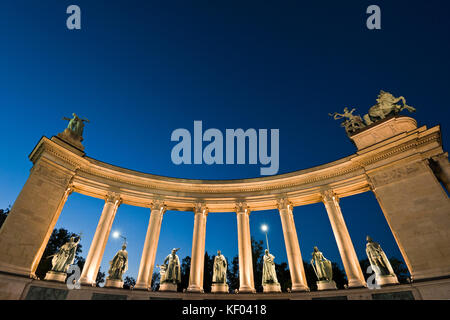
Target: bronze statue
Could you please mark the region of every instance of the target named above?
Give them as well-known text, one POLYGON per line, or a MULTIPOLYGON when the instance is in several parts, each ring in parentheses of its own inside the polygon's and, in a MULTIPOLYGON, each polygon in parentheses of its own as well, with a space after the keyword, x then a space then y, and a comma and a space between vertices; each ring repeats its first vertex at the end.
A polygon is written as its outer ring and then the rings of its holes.
POLYGON ((332 265, 330 261, 323 256, 322 251, 321 253, 315 245, 314 249, 310 263, 312 266, 319 281, 324 281, 324 280, 329 282, 332 281, 332 265))
POLYGON ((411 112, 415 112, 416 110, 415 108, 407 105, 406 100, 403 96, 396 98, 390 93, 381 90, 376 101, 378 103, 370 108, 368 114, 364 115, 364 120, 367 125, 369 125, 375 122, 383 119, 387 116, 391 114, 397 114, 405 109, 411 112), (396 104, 400 101, 402 101, 403 105, 396 104))
POLYGON ((213 278, 212 281, 214 283, 226 283, 227 281, 226 275, 227 273, 227 262, 224 256, 222 255, 220 250, 217 250, 217 255, 214 260, 213 278))
POLYGON ((161 283, 166 282, 171 282, 175 284, 181 282, 181 276, 180 261, 176 253, 179 249, 174 248, 171 253, 165 259, 163 263, 164 267, 164 269, 161 265, 161 271, 165 270, 164 271, 164 275, 161 279, 160 281, 161 283))
POLYGON ((329 114, 329 116, 333 117, 334 120, 338 120, 348 118, 340 125, 345 128, 345 129, 348 135, 349 134, 356 132, 356 131, 365 127, 365 125, 362 119, 359 115, 353 115, 353 112, 357 109, 353 108, 350 112, 346 106, 344 109, 344 113, 340 114, 341 113, 334 112, 333 114, 329 114))
POLYGON ((67 128, 68 129, 70 130, 73 135, 79 138, 81 138, 80 141, 82 141, 82 138, 84 126, 84 122, 91 122, 87 119, 84 119, 80 118, 74 113, 72 114, 73 118, 62 117, 64 121, 65 120, 69 121, 67 128))
POLYGON ((118 251, 114 257, 110 262, 110 268, 108 272, 109 274, 108 279, 117 280, 118 280, 122 281, 122 277, 124 273, 128 270, 128 254, 126 250, 126 245, 125 242, 122 246, 122 249, 118 251))
POLYGON ((75 241, 75 237, 71 237, 69 241, 62 245, 58 252, 53 256, 52 261, 52 267, 51 271, 58 272, 66 273, 69 265, 73 264, 76 254, 77 247, 81 239, 79 236, 77 241, 75 241))

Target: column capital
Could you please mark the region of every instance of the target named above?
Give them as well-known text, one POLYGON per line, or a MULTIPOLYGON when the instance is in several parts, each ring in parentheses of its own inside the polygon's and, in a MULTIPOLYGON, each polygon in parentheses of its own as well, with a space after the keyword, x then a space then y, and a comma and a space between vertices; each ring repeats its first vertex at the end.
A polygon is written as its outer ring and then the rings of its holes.
POLYGON ((166 212, 167 208, 163 200, 157 199, 153 201, 150 206, 151 211, 158 211, 162 214, 164 214, 166 212))
POLYGON ((115 192, 108 192, 106 196, 105 197, 105 202, 107 203, 109 202, 118 205, 120 205, 122 201, 120 194, 115 192))
POLYGON ((201 214, 201 213, 207 216, 209 212, 209 210, 205 203, 201 202, 196 202, 193 210, 195 214, 201 214))
POLYGON ((288 198, 284 197, 277 200, 277 207, 280 212, 282 211, 280 210, 291 210, 293 209, 293 205, 292 203, 288 198))
POLYGON ((251 211, 246 202, 240 201, 241 202, 236 202, 235 206, 235 210, 237 214, 245 213, 246 214, 250 214, 250 210, 251 211))
POLYGON ((322 201, 325 202, 330 202, 335 201, 339 202, 339 198, 336 194, 332 189, 323 189, 325 190, 321 190, 320 195, 321 193, 322 201))

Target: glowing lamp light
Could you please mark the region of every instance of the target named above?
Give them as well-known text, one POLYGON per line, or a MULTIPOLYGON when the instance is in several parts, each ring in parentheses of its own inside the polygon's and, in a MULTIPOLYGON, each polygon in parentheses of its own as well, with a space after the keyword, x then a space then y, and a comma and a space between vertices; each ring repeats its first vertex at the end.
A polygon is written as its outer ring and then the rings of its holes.
POLYGON ((118 231, 114 231, 116 232, 113 232, 113 237, 115 238, 119 238, 120 234, 118 231))
POLYGON ((268 226, 264 224, 264 225, 261 226, 262 231, 267 232, 268 230, 268 226))

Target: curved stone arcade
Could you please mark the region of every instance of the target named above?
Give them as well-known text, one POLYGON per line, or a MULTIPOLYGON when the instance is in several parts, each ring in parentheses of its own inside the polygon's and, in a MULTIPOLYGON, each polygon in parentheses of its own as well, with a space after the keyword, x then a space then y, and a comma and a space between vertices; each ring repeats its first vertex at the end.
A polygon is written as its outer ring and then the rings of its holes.
POLYGON ((51 138, 43 137, 29 155, 33 167, 28 178, 0 232, 0 298, 15 299, 26 298, 36 288, 62 290, 67 289, 64 284, 33 279, 34 273, 67 198, 74 192, 106 200, 81 276, 82 289, 65 292, 66 299, 90 299, 99 294, 121 295, 129 299, 146 299, 154 297, 252 299, 262 295, 266 298, 310 299, 324 297, 343 297, 351 299, 375 298, 372 294, 408 292, 414 299, 450 298, 450 201, 444 189, 450 190, 450 164, 442 146, 440 127, 417 127, 416 121, 409 117, 398 116, 389 118, 350 136, 357 148, 356 153, 342 159, 309 169, 268 177, 237 180, 193 180, 164 177, 125 169, 90 158, 84 154, 83 147, 70 144, 59 135, 51 138), (383 212, 411 275, 412 284, 391 286, 372 292, 367 287, 339 203, 340 198, 352 196, 364 192, 373 192, 383 212), (292 211, 293 207, 322 202, 329 218, 348 280, 349 289, 330 292, 309 292, 304 269, 292 211), (90 287, 95 281, 116 212, 124 204, 149 208, 150 218, 142 253, 135 291, 90 287), (250 211, 279 209, 292 284, 292 293, 241 295, 255 292, 252 265, 249 220, 250 211), (162 220, 165 210, 193 211, 195 215, 193 235, 191 271, 187 293, 149 292, 162 220), (203 294, 203 261, 205 246, 205 234, 208 212, 236 212, 238 232, 240 294, 203 294))

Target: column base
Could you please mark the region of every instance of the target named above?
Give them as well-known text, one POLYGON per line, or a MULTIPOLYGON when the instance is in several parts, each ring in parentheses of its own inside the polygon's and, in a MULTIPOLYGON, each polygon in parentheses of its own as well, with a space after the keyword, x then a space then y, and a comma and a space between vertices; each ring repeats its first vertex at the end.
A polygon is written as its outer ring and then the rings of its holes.
POLYGON ((172 292, 177 292, 177 285, 176 283, 166 282, 161 284, 160 285, 159 291, 172 292))
POLYGON ((66 273, 62 272, 48 271, 44 279, 44 280, 53 281, 64 283, 66 279, 67 275, 66 273))
POLYGON ((394 275, 381 275, 383 276, 376 277, 376 283, 381 286, 396 284, 399 284, 397 277, 394 275))
POLYGON ((320 291, 325 290, 337 290, 336 284, 335 281, 331 281, 321 280, 323 281, 318 281, 316 282, 318 290, 320 291))
POLYGON ((353 279, 348 281, 348 288, 360 288, 367 287, 367 284, 363 281, 357 279, 353 279))
POLYGON ((204 289, 198 286, 189 286, 186 291, 190 293, 204 293, 204 289))
POLYGON ((136 290, 140 290, 151 291, 151 288, 145 283, 137 283, 134 287, 133 289, 136 290))
POLYGON ((118 288, 123 288, 123 281, 118 279, 106 279, 105 287, 118 288))
POLYGON ((310 290, 308 286, 301 284, 293 284, 291 290, 291 292, 310 292, 310 290))
POLYGON ((281 288, 279 283, 271 283, 269 284, 263 284, 263 292, 266 293, 271 293, 280 292, 281 294, 281 288))
POLYGON ((211 292, 214 293, 227 293, 229 292, 229 288, 227 284, 225 283, 213 283, 211 288, 211 292))
POLYGON ((246 286, 247 287, 240 287, 238 291, 238 293, 256 293, 256 290, 254 288, 246 286))

